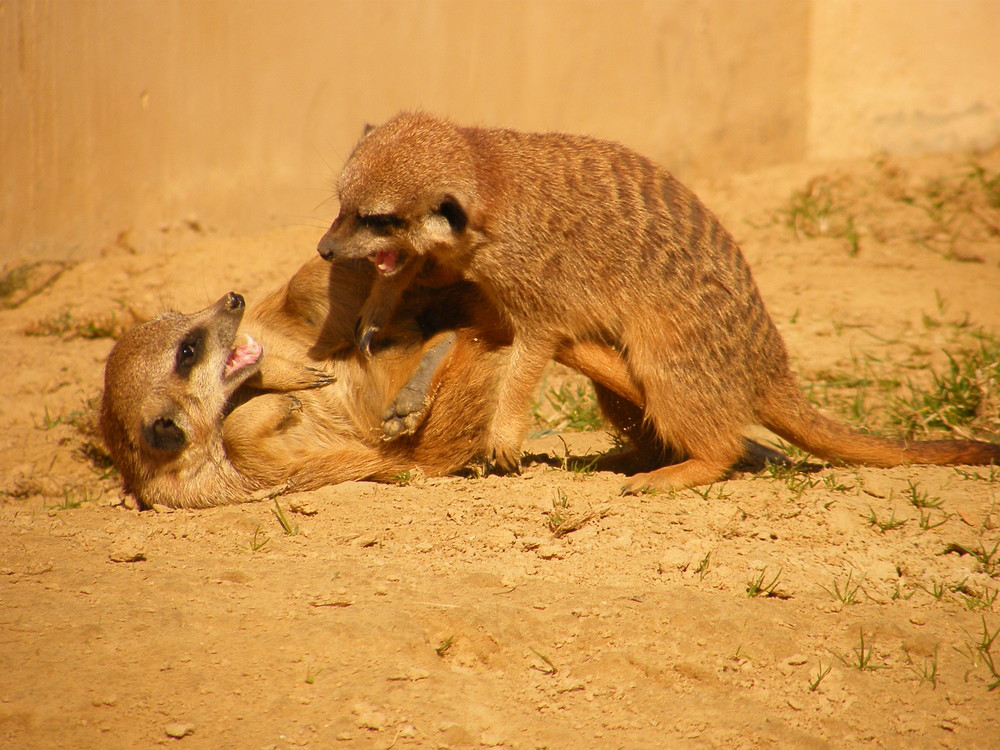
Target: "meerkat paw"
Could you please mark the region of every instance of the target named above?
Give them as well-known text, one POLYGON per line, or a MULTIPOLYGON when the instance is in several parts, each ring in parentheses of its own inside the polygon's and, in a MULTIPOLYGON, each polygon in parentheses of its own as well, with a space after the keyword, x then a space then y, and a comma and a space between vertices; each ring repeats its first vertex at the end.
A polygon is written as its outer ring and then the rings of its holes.
POLYGON ((279 356, 272 356, 266 358, 259 372, 251 382, 264 389, 282 392, 311 389, 324 387, 336 382, 336 377, 319 368, 309 366, 305 366, 279 356))
POLYGON ((519 421, 513 420, 502 420, 499 415, 493 422, 487 456, 497 468, 507 473, 520 473, 521 447, 524 431, 519 421))
POLYGON ((284 413, 286 417, 303 412, 302 411, 302 401, 293 394, 289 393, 287 394, 283 394, 284 400, 283 398, 284 413))
POLYGON ((404 386, 384 413, 382 419, 383 439, 390 440, 414 433, 423 421, 429 404, 428 394, 424 391, 404 386))
POLYGON ((717 462, 695 459, 688 459, 678 464, 661 468, 651 472, 637 474, 629 478, 621 489, 621 494, 638 494, 646 492, 670 492, 715 482, 723 479, 728 475, 731 463, 725 462, 717 462))
POLYGON ((488 455, 494 467, 505 473, 512 474, 519 474, 521 469, 521 451, 519 442, 512 442, 514 443, 502 444, 494 443, 493 447, 488 455))

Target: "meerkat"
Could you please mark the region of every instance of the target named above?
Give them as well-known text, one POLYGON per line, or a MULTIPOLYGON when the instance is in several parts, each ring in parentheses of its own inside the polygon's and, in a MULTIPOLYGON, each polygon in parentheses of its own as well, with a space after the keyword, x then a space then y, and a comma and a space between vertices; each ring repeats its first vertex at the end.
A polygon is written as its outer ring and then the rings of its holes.
MULTIPOLYGON (((193 314, 167 313, 129 330, 115 345, 107 358, 100 421, 104 442, 121 475, 125 491, 135 496, 141 507, 197 508, 257 499, 290 489, 305 490, 350 480, 386 481, 414 467, 429 475, 454 473, 484 451, 498 366, 510 338, 476 288, 464 282, 409 295, 367 358, 354 347, 354 325, 375 273, 366 261, 331 266, 315 256, 284 285, 247 312, 243 297, 231 291, 210 307, 193 314)), ((568 347, 564 359, 634 400, 640 398, 615 353, 606 346, 568 347)))
POLYGON ((600 342, 618 350, 641 398, 625 402, 599 390, 609 418, 636 435, 646 434, 673 448, 681 462, 628 478, 623 491, 680 489, 722 480, 743 452, 742 430, 755 422, 818 457, 868 465, 1000 463, 1000 446, 976 441, 899 441, 862 434, 823 416, 804 397, 791 371, 784 343, 764 305, 745 258, 730 233, 690 190, 652 161, 616 143, 580 136, 460 126, 425 113, 403 113, 361 138, 339 176, 340 213, 317 247, 326 260, 369 258, 380 273, 359 319, 358 342, 362 346, 382 327, 404 290, 428 262, 476 282, 501 312, 514 334, 498 385, 498 403, 488 430, 489 450, 502 467, 517 470, 528 402, 552 353, 569 342, 600 342))

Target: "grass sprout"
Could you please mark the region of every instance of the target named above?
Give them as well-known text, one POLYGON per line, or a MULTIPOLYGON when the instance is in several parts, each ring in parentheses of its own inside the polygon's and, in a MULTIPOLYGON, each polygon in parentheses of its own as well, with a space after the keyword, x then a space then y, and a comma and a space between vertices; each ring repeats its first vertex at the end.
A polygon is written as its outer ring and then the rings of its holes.
POLYGON ((608 508, 595 511, 591 510, 579 512, 570 510, 568 496, 563 492, 555 489, 555 496, 552 501, 552 510, 542 512, 546 516, 548 528, 555 538, 560 538, 581 528, 593 519, 604 518, 609 512, 608 508))
POLYGON ((870 525, 879 529, 880 533, 885 533, 892 530, 898 529, 908 522, 909 519, 896 520, 894 508, 891 512, 889 519, 879 520, 874 509, 869 507, 870 514, 866 519, 870 525))
POLYGON ((764 568, 753 578, 746 584, 746 594, 748 598, 764 597, 779 598, 788 598, 788 596, 781 593, 776 590, 782 571, 781 567, 780 569, 766 584, 767 574, 767 569, 764 568))
POLYGON ((536 421, 549 431, 594 431, 602 428, 603 420, 594 391, 590 383, 571 382, 567 381, 554 388, 550 388, 544 395, 548 408, 538 403, 532 408, 536 421))
POLYGON ((545 655, 533 648, 530 648, 533 654, 545 664, 544 668, 537 665, 532 665, 531 668, 544 674, 549 675, 557 674, 558 670, 552 661, 545 655))
POLYGON ((927 683, 931 686, 932 690, 937 688, 938 668, 938 660, 939 646, 935 645, 933 656, 924 656, 922 666, 914 665, 908 654, 907 657, 908 667, 916 676, 918 681, 927 683))
POLYGON ((979 347, 948 354, 948 366, 944 372, 932 371, 932 381, 927 389, 919 389, 911 385, 908 394, 894 398, 889 408, 890 416, 907 437, 926 437, 942 431, 964 438, 978 438, 995 439, 1000 432, 1000 337, 979 332, 979 347))
POLYGON ((444 657, 454 644, 455 636, 451 635, 436 646, 434 650, 438 657, 444 657))
POLYGON ((874 647, 870 642, 866 643, 865 633, 863 629, 859 628, 860 640, 859 646, 852 649, 852 657, 839 657, 844 664, 860 671, 874 671, 880 669, 889 669, 888 665, 876 664, 872 662, 875 655, 874 647))
POLYGON ((827 666, 824 670, 821 661, 818 666, 819 667, 817 675, 809 681, 809 688, 810 692, 816 692, 822 682, 832 669, 832 664, 827 666))
POLYGON ((821 587, 843 606, 848 606, 857 603, 858 594, 863 591, 861 585, 864 579, 864 575, 858 580, 854 582, 853 575, 853 570, 848 572, 846 580, 841 586, 840 579, 835 577, 833 581, 832 588, 821 587))
POLYGON ((277 499, 275 498, 272 512, 278 521, 285 535, 292 536, 299 534, 299 528, 297 525, 293 526, 289 521, 277 499))

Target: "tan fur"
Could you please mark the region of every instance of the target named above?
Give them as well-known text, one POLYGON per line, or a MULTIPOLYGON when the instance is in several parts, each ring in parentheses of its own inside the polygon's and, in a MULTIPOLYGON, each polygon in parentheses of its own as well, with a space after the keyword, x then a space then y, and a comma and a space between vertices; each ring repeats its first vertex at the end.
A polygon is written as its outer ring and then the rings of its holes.
MULTIPOLYGON (((309 489, 349 480, 387 480, 413 467, 432 475, 453 472, 484 452, 497 370, 510 337, 475 287, 465 282, 408 294, 370 357, 360 356, 353 344, 355 322, 375 275, 366 261, 331 266, 316 257, 244 316, 242 298, 231 293, 205 310, 188 316, 172 312, 130 330, 114 347, 107 361, 101 423, 106 445, 122 475, 125 490, 135 495, 142 506, 201 507, 244 501, 282 488, 309 489), (432 369, 421 411, 408 417, 409 434, 386 440, 382 420, 387 408, 434 349, 446 354, 432 369), (259 360, 225 379, 223 369, 230 352, 248 332, 264 349, 259 360), (179 372, 180 349, 187 344, 198 352, 193 365, 179 372)), ((569 352, 584 372, 627 390, 628 376, 614 352, 605 346, 569 352)))
POLYGON ((625 490, 680 488, 716 481, 724 476, 743 451, 742 429, 755 421, 820 457, 883 466, 905 463, 1000 463, 999 446, 971 441, 900 442, 861 434, 822 417, 804 398, 791 373, 784 345, 764 306, 747 265, 733 238, 694 194, 649 160, 615 143, 562 134, 537 134, 458 126, 425 114, 405 113, 361 138, 340 176, 340 214, 318 246, 326 259, 371 258, 384 270, 362 312, 360 339, 380 326, 405 286, 429 260, 477 283, 504 314, 515 335, 499 386, 498 406, 490 426, 490 447, 500 464, 516 468, 528 404, 548 359, 566 342, 595 342, 619 348, 638 392, 648 426, 636 424, 636 408, 606 392, 601 395, 609 417, 632 434, 678 449, 685 461, 631 478, 625 490))

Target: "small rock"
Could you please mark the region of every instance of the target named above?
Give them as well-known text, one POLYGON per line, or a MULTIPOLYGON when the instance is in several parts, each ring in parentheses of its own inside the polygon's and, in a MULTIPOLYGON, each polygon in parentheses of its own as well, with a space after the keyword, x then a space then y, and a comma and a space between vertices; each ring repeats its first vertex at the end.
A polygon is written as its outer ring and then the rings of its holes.
POLYGON ((165 733, 170 737, 179 739, 194 733, 196 726, 190 723, 172 722, 174 723, 167 724, 164 728, 165 733))
POLYGON ((490 731, 484 731, 480 737, 480 745, 487 747, 496 747, 504 744, 504 740, 498 733, 490 731))
POLYGON ((564 557, 564 551, 559 545, 545 544, 539 546, 535 551, 538 556, 543 559, 560 559, 564 557))
POLYGON ((357 721, 359 728, 375 731, 380 731, 386 724, 387 718, 384 713, 377 711, 370 711, 359 714, 357 721))
POLYGON ((109 561, 119 563, 131 563, 143 561, 147 559, 144 551, 140 545, 131 542, 129 543, 124 543, 112 548, 109 552, 109 561))
POLYGON ((415 667, 408 670, 392 675, 387 679, 390 681, 417 681, 429 678, 430 676, 430 672, 423 668, 415 667))
POLYGON ((289 507, 292 512, 306 516, 316 516, 320 511, 319 507, 312 501, 308 499, 294 499, 289 501, 289 507))

